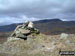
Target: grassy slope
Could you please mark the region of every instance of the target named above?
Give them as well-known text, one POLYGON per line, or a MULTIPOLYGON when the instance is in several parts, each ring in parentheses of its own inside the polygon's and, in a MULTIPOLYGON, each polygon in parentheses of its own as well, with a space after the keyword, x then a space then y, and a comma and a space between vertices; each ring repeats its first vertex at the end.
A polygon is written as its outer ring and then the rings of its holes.
POLYGON ((11 32, 0 32, 0 44, 6 41, 7 40, 7 36, 8 37, 13 33, 11 32))
POLYGON ((62 38, 64 39, 60 39, 60 35, 47 35, 41 34, 36 36, 35 34, 34 37, 27 38, 29 39, 25 41, 20 39, 21 40, 12 40, 8 42, 4 42, 6 43, 2 45, 5 47, 3 47, 4 51, 1 53, 0 54, 1 55, 5 56, 4 55, 4 54, 10 56, 59 56, 59 52, 61 48, 61 50, 70 51, 75 50, 75 35, 73 34, 69 34, 68 38, 66 39, 62 38), (70 42, 67 42, 68 39, 70 42))

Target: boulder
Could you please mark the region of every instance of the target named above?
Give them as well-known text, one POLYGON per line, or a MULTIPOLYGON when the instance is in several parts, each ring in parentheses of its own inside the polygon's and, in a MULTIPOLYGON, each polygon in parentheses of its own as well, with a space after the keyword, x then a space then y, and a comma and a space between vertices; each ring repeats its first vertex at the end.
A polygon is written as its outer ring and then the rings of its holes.
POLYGON ((61 33, 60 38, 61 39, 67 39, 69 36, 69 34, 63 33, 61 33))

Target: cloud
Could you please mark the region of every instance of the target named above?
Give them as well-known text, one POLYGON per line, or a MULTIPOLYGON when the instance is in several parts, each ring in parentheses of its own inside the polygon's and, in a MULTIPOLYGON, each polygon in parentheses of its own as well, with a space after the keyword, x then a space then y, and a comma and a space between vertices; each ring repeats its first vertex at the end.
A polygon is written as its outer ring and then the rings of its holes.
POLYGON ((36 21, 41 19, 35 18, 34 17, 28 18, 28 17, 24 15, 20 15, 21 16, 17 17, 12 16, 14 17, 8 16, 0 17, 0 27, 2 25, 6 25, 14 23, 22 23, 28 21, 36 21))
POLYGON ((63 20, 75 20, 75 15, 74 17, 75 13, 75 0, 0 0, 0 20, 1 18, 1 17, 5 19, 6 19, 6 22, 9 18, 11 22, 12 21, 15 22, 13 21, 18 22, 23 22, 25 20, 33 20, 46 19, 46 18, 49 19, 55 18, 59 18, 63 20))

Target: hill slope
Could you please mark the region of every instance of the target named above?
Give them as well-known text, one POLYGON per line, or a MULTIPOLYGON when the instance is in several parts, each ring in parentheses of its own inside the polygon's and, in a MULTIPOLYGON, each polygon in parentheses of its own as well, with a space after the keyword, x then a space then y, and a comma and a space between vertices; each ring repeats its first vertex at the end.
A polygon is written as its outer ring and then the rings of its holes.
POLYGON ((4 44, 0 45, 0 56, 60 56, 59 52, 60 50, 63 51, 74 51, 75 49, 75 40, 74 42, 75 38, 75 35, 73 34, 70 35, 66 34, 68 35, 67 37, 65 33, 64 36, 60 35, 49 35, 39 34, 41 35, 37 35, 30 37, 28 37, 27 40, 25 40, 17 38, 12 37, 8 38, 8 39, 4 44))
MULTIPOLYGON (((71 33, 75 33, 75 21, 62 21, 58 19, 51 19, 53 20, 48 19, 50 20, 45 20, 35 21, 34 23, 35 27, 39 29, 42 33, 49 34, 59 34, 63 32, 71 33)), ((0 32, 4 32, 13 31, 16 27, 16 26, 20 24, 11 24, 12 25, 0 26, 0 32)), ((19 23, 21 24, 23 23, 19 23)))

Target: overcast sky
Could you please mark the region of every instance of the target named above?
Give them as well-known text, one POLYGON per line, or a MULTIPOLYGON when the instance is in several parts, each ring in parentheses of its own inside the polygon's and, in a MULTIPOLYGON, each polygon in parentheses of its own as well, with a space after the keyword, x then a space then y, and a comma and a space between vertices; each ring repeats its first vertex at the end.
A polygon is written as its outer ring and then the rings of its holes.
POLYGON ((75 20, 75 0, 0 0, 0 23, 7 24, 14 23, 18 23, 23 22, 28 20, 32 21, 31 20, 33 21, 43 19, 48 19, 59 18, 60 19, 69 21, 70 20, 75 20))

